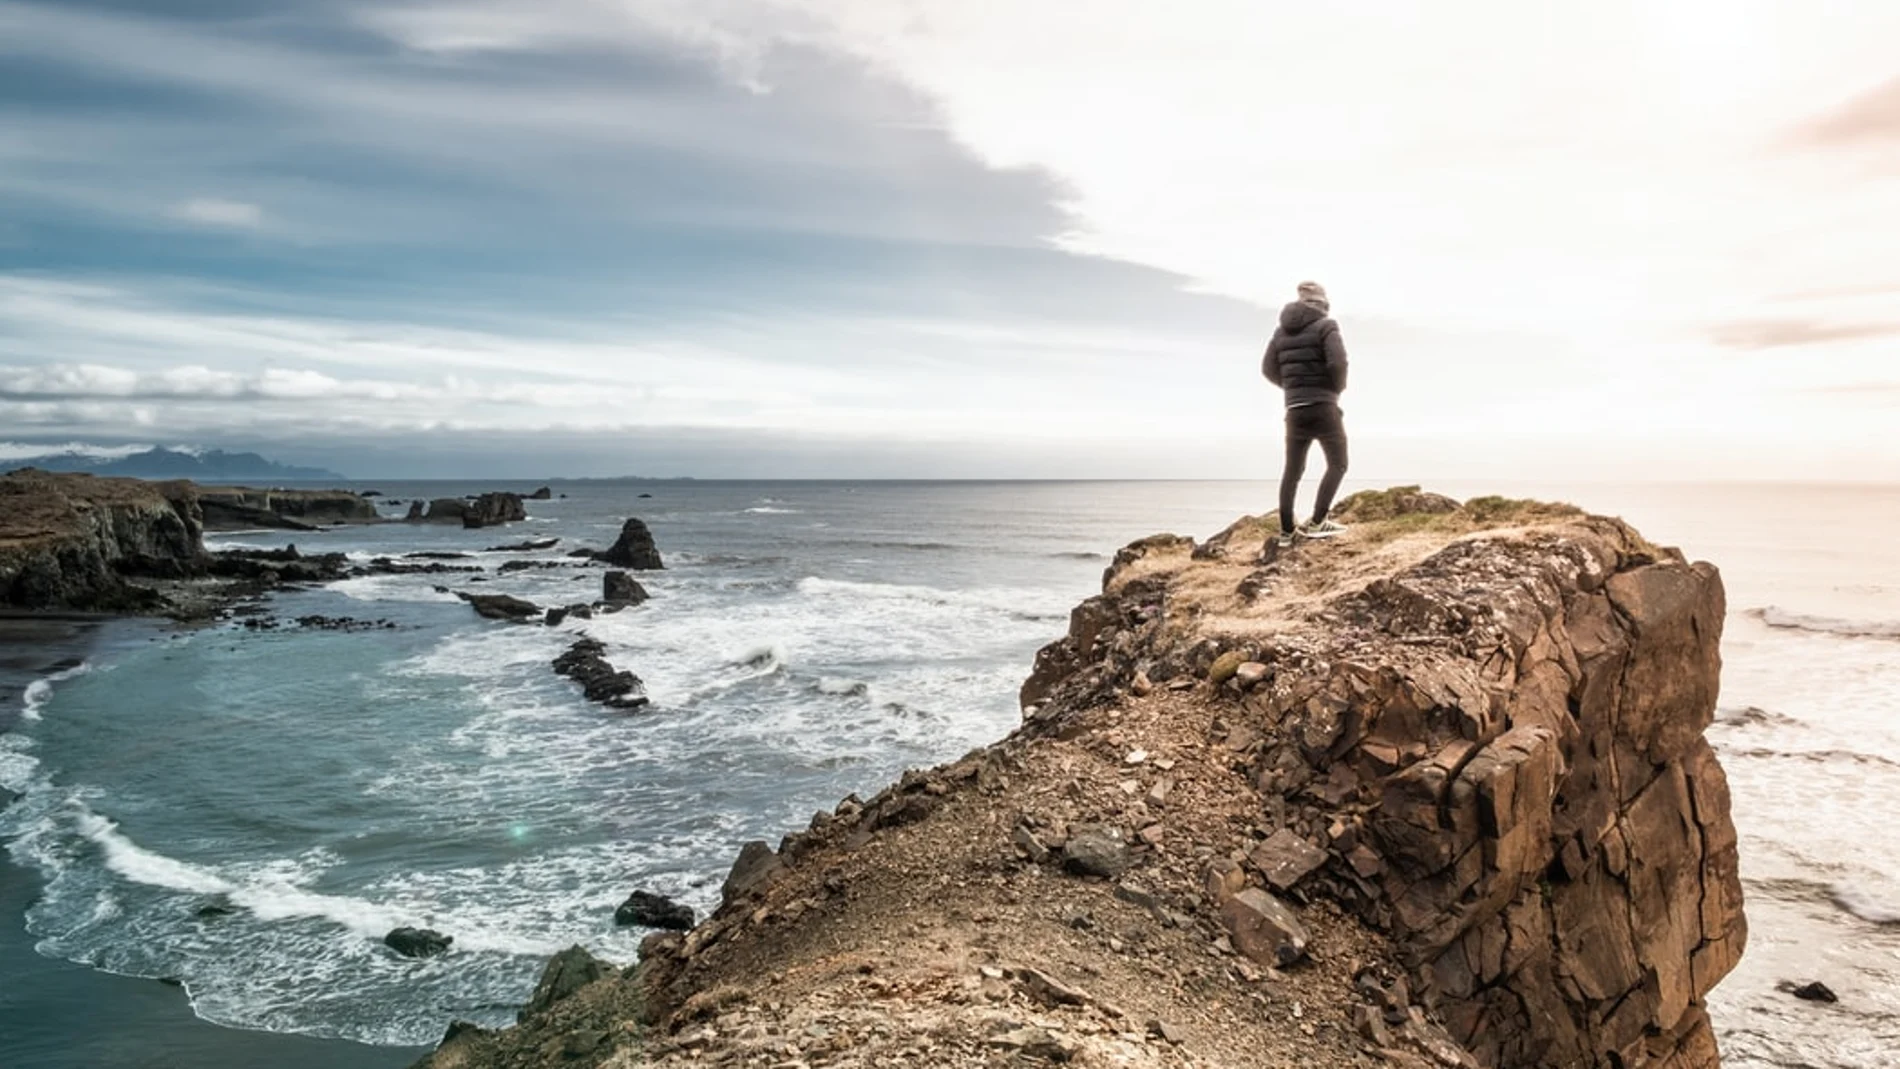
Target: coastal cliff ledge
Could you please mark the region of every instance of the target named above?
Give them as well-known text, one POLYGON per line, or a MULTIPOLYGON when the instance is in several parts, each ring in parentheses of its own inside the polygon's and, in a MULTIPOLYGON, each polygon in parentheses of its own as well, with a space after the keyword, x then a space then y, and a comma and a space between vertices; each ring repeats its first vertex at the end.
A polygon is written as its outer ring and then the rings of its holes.
POLYGON ((1624 523, 1562 506, 1483 499, 1462 504, 1405 488, 1348 499, 1346 536, 1278 551, 1264 544, 1272 519, 1248 518, 1205 542, 1160 535, 1125 547, 1023 687, 1024 724, 1003 741, 821 814, 777 847, 749 843, 725 884, 722 907, 687 933, 655 932, 624 972, 573 949, 554 959, 518 1026, 496 1032, 458 1023, 422 1067, 772 1065, 1404 1066, 1716 1069, 1719 1056, 1702 998, 1737 962, 1747 937, 1725 778, 1703 734, 1714 714, 1725 598, 1717 570, 1646 542, 1624 523))
POLYGON ((126 581, 127 573, 166 576, 185 574, 203 557, 203 516, 193 484, 183 481, 157 482, 22 469, 0 476, 0 607, 34 610, 54 608, 94 611, 144 611, 160 608, 164 600, 156 591, 126 581))

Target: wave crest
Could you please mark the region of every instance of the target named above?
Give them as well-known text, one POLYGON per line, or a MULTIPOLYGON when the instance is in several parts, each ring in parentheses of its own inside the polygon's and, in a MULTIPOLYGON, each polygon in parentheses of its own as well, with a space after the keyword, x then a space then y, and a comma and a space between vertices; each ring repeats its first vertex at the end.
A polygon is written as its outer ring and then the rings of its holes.
POLYGON ((1772 605, 1748 610, 1747 615, 1760 620, 1769 627, 1844 637, 1889 639, 1900 640, 1900 622, 1886 621, 1863 621, 1796 613, 1772 605))

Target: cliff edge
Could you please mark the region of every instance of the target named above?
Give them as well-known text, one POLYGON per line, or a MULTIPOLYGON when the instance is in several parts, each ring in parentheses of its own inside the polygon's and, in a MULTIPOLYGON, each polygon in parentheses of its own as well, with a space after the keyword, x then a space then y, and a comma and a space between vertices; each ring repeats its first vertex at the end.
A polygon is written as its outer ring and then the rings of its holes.
POLYGON ((134 479, 48 473, 28 468, 0 475, 0 607, 31 609, 65 608, 92 611, 138 611, 159 608, 164 599, 152 589, 127 582, 126 574, 177 575, 190 571, 203 555, 203 517, 193 485, 186 482, 153 483, 134 479))
POLYGON ((1246 519, 1204 543, 1162 535, 1125 547, 1023 687, 1024 725, 1005 740, 935 770, 914 771, 870 800, 848 799, 778 845, 747 844, 725 885, 723 906, 688 932, 649 935, 638 964, 620 972, 575 948, 554 959, 518 1027, 494 1032, 459 1023, 423 1066, 964 1065, 1047 1061, 1126 1066, 1551 1066, 1714 1069, 1719 1059, 1702 998, 1738 960, 1746 938, 1726 780, 1703 735, 1715 709, 1724 596, 1716 569, 1649 544, 1623 523, 1562 506, 1484 499, 1461 504, 1408 488, 1350 498, 1347 536, 1274 552, 1269 518, 1246 519))

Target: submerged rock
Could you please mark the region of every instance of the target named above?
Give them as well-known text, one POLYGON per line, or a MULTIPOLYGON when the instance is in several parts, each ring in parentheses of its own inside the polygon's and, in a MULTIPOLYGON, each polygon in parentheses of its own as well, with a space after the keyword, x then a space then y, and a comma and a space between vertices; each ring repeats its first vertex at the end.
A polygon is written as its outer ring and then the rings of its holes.
POLYGON ((1826 985, 1818 980, 1799 985, 1786 985, 1786 989, 1793 997, 1807 1001, 1830 1003, 1838 1003, 1838 996, 1826 985))
POLYGON ((384 938, 384 944, 399 954, 407 957, 422 958, 433 956, 446 951, 453 942, 453 938, 431 929, 422 929, 411 927, 400 927, 388 933, 384 938))
POLYGON ((532 602, 505 594, 473 594, 456 590, 456 596, 471 605, 477 613, 485 618, 519 622, 543 615, 543 609, 532 602))
POLYGON ((583 637, 552 663, 556 673, 573 679, 582 685, 587 699, 613 708, 624 709, 637 709, 649 704, 643 682, 630 671, 616 669, 604 658, 605 644, 595 639, 583 637))

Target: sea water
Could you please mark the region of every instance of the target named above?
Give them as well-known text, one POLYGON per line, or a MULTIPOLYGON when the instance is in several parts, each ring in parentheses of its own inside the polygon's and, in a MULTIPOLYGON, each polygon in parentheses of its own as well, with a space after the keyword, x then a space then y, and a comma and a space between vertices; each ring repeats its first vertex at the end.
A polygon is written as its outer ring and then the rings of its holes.
MULTIPOLYGON (((372 631, 114 626, 85 661, 36 677, 0 729, 0 785, 22 797, 0 815, 7 853, 42 885, 23 919, 39 953, 120 974, 178 980, 199 1017, 233 1026, 395 1045, 430 1043, 452 1019, 508 1024, 548 954, 576 942, 615 962, 631 962, 642 930, 615 928, 612 910, 634 888, 675 896, 704 913, 741 842, 777 839, 850 792, 873 792, 906 767, 937 763, 999 738, 1017 723, 1016 691, 1040 645, 1057 637, 1117 546, 1158 529, 1207 536, 1240 514, 1270 508, 1271 486, 1241 483, 559 483, 528 522, 490 530, 408 525, 212 536, 212 544, 371 555, 464 551, 488 573, 364 577, 270 599, 275 616, 348 616, 394 623, 372 631), (564 556, 574 546, 606 546, 628 515, 650 524, 668 569, 640 576, 654 598, 638 608, 550 628, 480 620, 451 591, 510 593, 550 606, 594 599, 601 574, 564 556), (606 642, 610 660, 645 680, 653 706, 630 715, 588 704, 548 663, 583 633, 606 642), (455 937, 450 953, 421 961, 394 956, 379 940, 402 924, 434 928, 455 937), (550 536, 557 548, 525 554, 490 547, 550 536), (499 563, 523 558, 561 565, 500 575, 499 563)), ((1710 733, 1733 786, 1752 932, 1748 957, 1712 1000, 1728 1066, 1892 1066, 1900 1060, 1900 835, 1889 815, 1900 805, 1900 568, 1888 533, 1900 522, 1900 488, 1528 487, 1501 488, 1625 514, 1651 537, 1722 565, 1731 595, 1720 718, 1710 733), (1817 978, 1842 995, 1834 1007, 1795 1001, 1776 985, 1817 978)), ((524 486, 377 485, 396 501, 524 486)))

